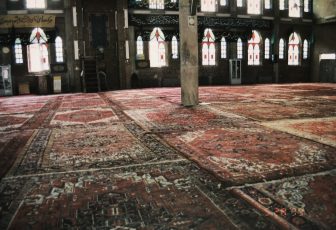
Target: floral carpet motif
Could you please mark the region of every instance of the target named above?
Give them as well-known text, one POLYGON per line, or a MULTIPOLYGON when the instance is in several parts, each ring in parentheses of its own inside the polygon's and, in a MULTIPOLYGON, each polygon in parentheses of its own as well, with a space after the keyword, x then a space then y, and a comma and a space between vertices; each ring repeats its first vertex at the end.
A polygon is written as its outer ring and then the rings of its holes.
POLYGON ((271 179, 282 177, 285 175, 290 175, 300 173, 314 172, 323 168, 328 169, 336 166, 336 160, 335 149, 279 132, 259 127, 251 127, 249 128, 233 128, 209 129, 197 131, 187 132, 183 134, 163 134, 162 137, 191 159, 197 162, 201 167, 205 168, 222 177, 223 180, 234 183, 249 182, 254 182, 264 178, 271 179))
POLYGON ((336 191, 336 169, 328 172, 287 179, 270 183, 260 184, 253 186, 263 192, 269 194, 271 198, 282 201, 288 205, 283 211, 283 214, 289 214, 295 210, 296 213, 291 213, 291 214, 302 215, 321 226, 324 229, 336 229, 336 200, 334 199, 336 191))

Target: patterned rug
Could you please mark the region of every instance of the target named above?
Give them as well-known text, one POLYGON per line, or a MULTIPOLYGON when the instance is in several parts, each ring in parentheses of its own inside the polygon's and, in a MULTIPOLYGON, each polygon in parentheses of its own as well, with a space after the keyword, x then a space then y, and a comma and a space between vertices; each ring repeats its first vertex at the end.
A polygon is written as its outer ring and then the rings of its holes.
POLYGON ((201 105, 191 108, 181 107, 180 88, 166 88, 116 91, 86 94, 80 93, 49 96, 0 97, 0 229, 42 228, 47 229, 79 229, 83 228, 106 229, 224 229, 273 229, 297 227, 301 229, 335 229, 335 180, 336 152, 335 148, 336 86, 332 84, 286 84, 272 85, 205 87, 199 89, 201 105), (228 187, 232 185, 239 185, 242 187, 228 187))
POLYGON ((249 187, 245 187, 235 192, 241 197, 253 204, 253 201, 260 210, 264 209, 282 218, 292 225, 300 229, 336 229, 336 200, 334 199, 336 191, 336 170, 332 170, 326 172, 310 175, 285 179, 278 181, 257 184, 249 187))

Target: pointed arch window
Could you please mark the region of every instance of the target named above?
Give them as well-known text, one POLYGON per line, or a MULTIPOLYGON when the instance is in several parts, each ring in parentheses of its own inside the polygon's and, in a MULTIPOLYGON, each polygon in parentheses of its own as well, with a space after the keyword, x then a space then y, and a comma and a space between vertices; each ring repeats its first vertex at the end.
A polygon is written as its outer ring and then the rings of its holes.
POLYGON ((164 0, 149 0, 149 8, 152 9, 164 9, 164 0))
POLYGON ((37 73, 42 72, 48 71, 50 70, 49 57, 47 42, 47 38, 44 32, 41 28, 34 28, 32 32, 30 38, 30 42, 31 44, 27 47, 28 61, 28 68, 29 72, 37 73))
POLYGON ((307 40, 305 39, 303 43, 303 59, 306 59, 304 60, 308 59, 309 53, 308 54, 309 50, 309 44, 307 40))
POLYGON ((243 57, 243 46, 241 38, 238 38, 237 43, 237 59, 242 59, 243 57))
POLYGON ((300 39, 299 35, 295 32, 294 32, 290 35, 288 45, 288 65, 292 65, 296 66, 299 65, 300 59, 300 54, 299 50, 300 46, 300 39))
POLYGON ((272 7, 272 5, 271 0, 264 0, 264 8, 267 9, 271 9, 272 7))
POLYGON ((310 12, 310 0, 304 0, 304 12, 310 12))
POLYGON ((144 58, 144 47, 143 40, 141 36, 139 36, 137 37, 136 46, 136 59, 141 60, 145 59, 144 58))
POLYGON ((63 46, 63 42, 61 38, 61 37, 57 36, 55 40, 56 62, 60 63, 64 62, 63 46))
POLYGON ((260 65, 260 49, 261 37, 259 33, 253 29, 251 38, 248 42, 248 65, 260 65))
POLYGON ((201 0, 201 11, 206 12, 215 12, 216 10, 216 0, 201 0))
POLYGON ((149 49, 150 67, 159 67, 166 66, 166 54, 165 41, 165 37, 161 29, 157 27, 155 28, 154 28, 150 36, 149 49))
POLYGON ((215 65, 216 56, 215 43, 215 37, 211 29, 208 28, 204 30, 204 35, 202 43, 202 65, 215 65))
POLYGON ((301 0, 289 0, 288 5, 289 3, 289 17, 301 17, 301 0))
POLYGON ((17 38, 15 41, 14 50, 15 48, 15 63, 18 64, 22 64, 23 62, 23 57, 22 46, 20 38, 17 38))
POLYGON ((178 57, 178 42, 176 36, 173 36, 172 41, 172 57, 173 59, 177 59, 178 57))
POLYGON ((26 0, 26 8, 29 9, 42 9, 46 8, 46 0, 26 0))
POLYGON ((281 38, 279 42, 279 59, 284 59, 284 55, 285 45, 284 39, 281 38))
POLYGON ((264 50, 265 48, 264 53, 264 58, 266 59, 270 59, 270 40, 267 38, 265 39, 264 50))
POLYGON ((248 0, 247 2, 248 6, 247 4, 247 10, 248 14, 261 14, 261 1, 259 0, 248 0))
POLYGON ((285 0, 279 0, 279 9, 281 10, 285 10, 285 0))
POLYGON ((225 37, 222 37, 221 42, 221 58, 223 59, 227 58, 227 43, 225 37))

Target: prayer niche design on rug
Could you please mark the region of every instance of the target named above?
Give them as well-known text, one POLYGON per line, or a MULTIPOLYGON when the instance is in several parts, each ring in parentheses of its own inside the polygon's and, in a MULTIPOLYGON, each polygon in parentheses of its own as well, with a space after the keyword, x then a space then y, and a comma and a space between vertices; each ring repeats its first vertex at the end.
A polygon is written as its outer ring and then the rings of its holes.
POLYGON ((117 121, 118 119, 117 117, 111 109, 98 108, 96 109, 86 109, 74 110, 62 112, 57 112, 52 121, 51 120, 51 125, 69 125, 88 124, 103 123, 107 123, 113 121, 117 121))

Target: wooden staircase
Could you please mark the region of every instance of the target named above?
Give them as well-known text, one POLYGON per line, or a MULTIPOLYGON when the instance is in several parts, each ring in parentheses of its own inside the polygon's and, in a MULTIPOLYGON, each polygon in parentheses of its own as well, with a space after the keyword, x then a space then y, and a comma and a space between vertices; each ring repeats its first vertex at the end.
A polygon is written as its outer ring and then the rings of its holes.
POLYGON ((101 91, 100 82, 98 77, 97 62, 95 57, 85 57, 82 59, 82 63, 83 75, 82 73, 83 81, 83 86, 84 92, 90 93, 91 92, 97 92, 101 91))

